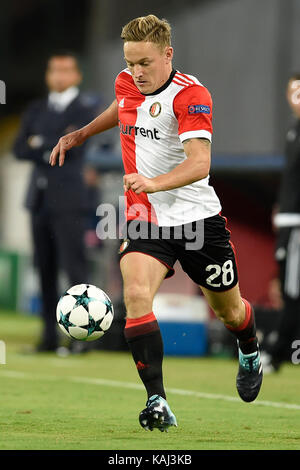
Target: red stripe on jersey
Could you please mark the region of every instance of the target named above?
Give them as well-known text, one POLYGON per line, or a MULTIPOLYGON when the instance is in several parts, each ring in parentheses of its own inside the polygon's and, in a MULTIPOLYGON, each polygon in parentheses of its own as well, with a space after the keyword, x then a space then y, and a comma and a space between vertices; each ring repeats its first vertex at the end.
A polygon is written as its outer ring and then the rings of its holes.
POLYGON ((192 85, 192 83, 190 83, 183 79, 179 76, 176 74, 175 73, 174 79, 175 79, 183 84, 188 85, 192 85))
POLYGON ((190 86, 192 85, 196 85, 196 83, 191 80, 188 79, 183 77, 182 74, 178 75, 176 73, 175 78, 180 81, 181 81, 186 84, 190 86))
POLYGON ((181 78, 184 82, 185 81, 189 84, 193 85, 198 84, 186 75, 179 72, 178 71, 175 75, 176 77, 176 75, 180 76, 177 78, 181 78))
MULTIPOLYGON (((145 100, 145 96, 140 93, 134 83, 131 75, 123 71, 118 76, 116 80, 115 87, 116 96, 118 103, 122 102, 122 106, 119 106, 118 112, 123 163, 125 174, 138 173, 136 162, 136 157, 135 128, 137 120, 137 109, 145 100)), ((157 224, 157 219, 155 211, 150 202, 146 193, 142 193, 137 195, 134 191, 130 190, 125 193, 126 206, 125 213, 127 221, 135 219, 142 220, 146 220, 157 224)))
POLYGON ((176 80, 175 79, 174 77, 173 81, 175 84, 186 87, 189 85, 184 83, 182 82, 180 82, 176 80))

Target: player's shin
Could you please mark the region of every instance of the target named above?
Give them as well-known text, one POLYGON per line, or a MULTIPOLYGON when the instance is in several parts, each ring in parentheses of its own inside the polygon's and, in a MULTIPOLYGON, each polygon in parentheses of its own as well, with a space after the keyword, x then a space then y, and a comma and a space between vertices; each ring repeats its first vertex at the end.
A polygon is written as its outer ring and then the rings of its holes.
POLYGON ((239 347, 243 354, 250 354, 256 352, 258 348, 258 344, 256 334, 255 314, 251 305, 246 299, 242 299, 245 306, 245 318, 241 324, 237 327, 233 327, 225 323, 226 328, 236 337, 239 343, 239 347))
POLYGON ((127 318, 124 334, 127 342, 130 349, 140 377, 147 391, 148 398, 156 394, 166 399, 166 397, 163 385, 162 365, 163 359, 163 343, 159 326, 153 312, 136 319, 127 318))

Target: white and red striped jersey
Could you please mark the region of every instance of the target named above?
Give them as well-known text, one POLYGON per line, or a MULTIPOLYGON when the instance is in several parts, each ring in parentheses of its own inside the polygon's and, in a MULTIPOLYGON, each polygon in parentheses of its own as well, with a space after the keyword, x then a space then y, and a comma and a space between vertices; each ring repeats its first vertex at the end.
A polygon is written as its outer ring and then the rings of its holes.
MULTIPOLYGON (((115 83, 115 91, 118 104, 120 136, 121 140, 122 155, 125 173, 139 173, 150 178, 169 172, 187 158, 184 152, 183 141, 189 138, 205 138, 211 141, 212 135, 212 100, 209 92, 195 77, 173 70, 168 81, 154 93, 145 95, 141 93, 135 85, 130 71, 126 68, 117 77, 115 83)), ((131 190, 126 192, 126 216, 127 220, 135 219, 151 221, 160 226, 175 226, 206 218, 215 215, 220 212, 221 208, 219 200, 212 186, 209 186, 209 176, 203 179, 179 188, 150 194, 142 193, 138 195, 131 190)))

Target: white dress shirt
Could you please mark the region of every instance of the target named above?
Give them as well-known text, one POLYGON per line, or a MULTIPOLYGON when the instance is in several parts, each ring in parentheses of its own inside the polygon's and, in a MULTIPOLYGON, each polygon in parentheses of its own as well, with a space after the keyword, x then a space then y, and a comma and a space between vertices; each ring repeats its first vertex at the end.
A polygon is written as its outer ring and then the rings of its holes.
POLYGON ((53 91, 49 93, 48 98, 48 100, 49 106, 58 112, 63 112, 69 105, 78 95, 79 91, 78 87, 74 86, 72 86, 62 92, 57 92, 53 91))

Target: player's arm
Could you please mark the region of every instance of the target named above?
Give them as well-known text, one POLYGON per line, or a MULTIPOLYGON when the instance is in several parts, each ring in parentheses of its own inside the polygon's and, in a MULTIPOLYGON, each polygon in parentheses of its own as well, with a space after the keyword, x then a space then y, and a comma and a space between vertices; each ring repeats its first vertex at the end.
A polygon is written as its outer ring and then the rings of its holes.
POLYGON ((183 144, 184 150, 187 157, 183 162, 169 172, 168 173, 159 175, 153 178, 147 178, 140 174, 135 173, 124 176, 124 187, 125 191, 131 189, 138 194, 142 192, 150 193, 170 190, 184 186, 207 177, 210 169, 211 155, 211 146, 210 141, 204 138, 192 138, 184 141, 183 144))
POLYGON ((85 126, 60 138, 56 146, 54 147, 50 156, 49 162, 53 167, 59 157, 59 166, 62 166, 64 162, 66 152, 73 147, 82 145, 89 137, 115 127, 118 123, 118 105, 117 100, 114 100, 108 108, 95 119, 85 126))
POLYGON ((188 185, 205 178, 208 176, 210 170, 211 154, 211 144, 208 139, 200 138, 192 138, 184 141, 183 144, 184 150, 187 157, 184 161, 168 173, 157 176, 153 180, 157 191, 164 191, 173 189, 188 185))

